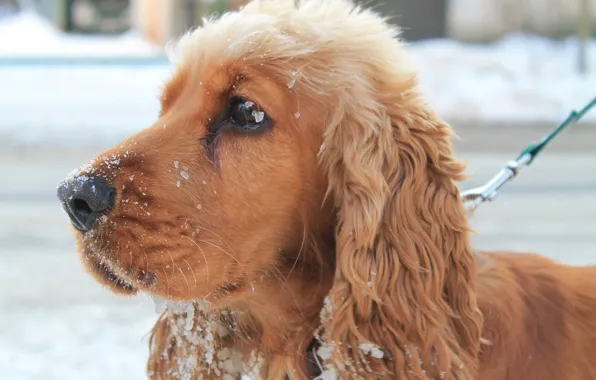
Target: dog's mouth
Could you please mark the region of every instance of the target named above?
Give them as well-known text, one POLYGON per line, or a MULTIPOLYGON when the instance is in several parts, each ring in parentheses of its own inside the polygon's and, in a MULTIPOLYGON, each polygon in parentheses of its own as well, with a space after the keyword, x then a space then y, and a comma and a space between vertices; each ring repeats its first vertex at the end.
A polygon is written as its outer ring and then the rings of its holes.
POLYGON ((102 259, 102 255, 97 254, 91 251, 87 245, 84 250, 84 258, 90 265, 90 269, 99 282, 105 284, 108 288, 116 293, 127 294, 135 294, 138 290, 130 280, 126 279, 124 275, 122 275, 108 262, 104 259, 102 259))
POLYGON ((94 268, 97 274, 103 277, 108 283, 113 284, 113 286, 119 289, 127 292, 134 293, 137 291, 137 288, 132 285, 129 281, 120 276, 107 265, 98 262, 94 262, 94 268))

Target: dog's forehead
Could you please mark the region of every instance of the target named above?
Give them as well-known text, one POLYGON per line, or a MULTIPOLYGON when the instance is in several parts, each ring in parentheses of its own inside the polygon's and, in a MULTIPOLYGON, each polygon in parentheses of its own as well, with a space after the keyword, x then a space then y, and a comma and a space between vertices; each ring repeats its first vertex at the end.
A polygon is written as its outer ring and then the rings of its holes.
MULTIPOLYGON (((329 41, 343 35, 346 24, 339 18, 331 20, 323 16, 318 8, 309 14, 307 7, 296 7, 293 1, 281 0, 277 1, 253 1, 240 11, 227 13, 216 19, 205 21, 201 27, 192 30, 181 37, 177 44, 171 46, 170 53, 173 60, 180 62, 207 60, 211 62, 219 61, 239 60, 246 61, 246 65, 256 61, 283 59, 289 60, 312 53, 323 40, 329 41)), ((339 5, 345 2, 327 1, 331 4, 339 5)), ((349 17, 343 8, 341 13, 349 17)))
POLYGON ((351 2, 340 0, 304 0, 297 3, 292 0, 261 1, 255 0, 238 12, 227 13, 216 19, 205 21, 202 26, 187 33, 169 51, 171 59, 179 66, 190 66, 197 70, 202 64, 251 68, 259 72, 259 66, 268 66, 271 72, 280 76, 276 79, 285 80, 290 71, 301 71, 312 80, 311 87, 320 87, 329 73, 337 73, 334 83, 372 66, 363 65, 363 57, 375 58, 373 62, 403 62, 403 53, 396 44, 395 39, 399 33, 398 29, 382 22, 379 16, 371 12, 354 12, 351 2), (316 83, 319 78, 322 83, 316 83))
MULTIPOLYGON (((177 44, 172 46, 169 52, 170 59, 180 66, 188 66, 191 61, 195 67, 197 62, 207 61, 214 64, 218 62, 223 65, 225 61, 242 59, 246 60, 254 56, 259 56, 263 57, 265 52, 268 48, 266 43, 275 33, 270 26, 260 26, 243 19, 237 19, 230 17, 233 15, 227 15, 216 21, 207 22, 201 27, 191 31, 181 37, 177 44)), ((246 16, 249 20, 252 16, 246 16)), ((241 16, 235 13, 234 16, 241 16)))

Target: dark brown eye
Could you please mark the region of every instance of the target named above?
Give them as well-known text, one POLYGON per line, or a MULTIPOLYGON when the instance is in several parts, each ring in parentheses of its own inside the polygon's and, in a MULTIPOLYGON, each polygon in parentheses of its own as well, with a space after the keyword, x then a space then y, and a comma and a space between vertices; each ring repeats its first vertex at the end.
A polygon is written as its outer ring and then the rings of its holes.
POLYGON ((249 100, 245 100, 240 98, 233 98, 230 103, 230 120, 234 123, 236 127, 249 131, 255 131, 261 127, 266 118, 265 112, 255 103, 249 100))

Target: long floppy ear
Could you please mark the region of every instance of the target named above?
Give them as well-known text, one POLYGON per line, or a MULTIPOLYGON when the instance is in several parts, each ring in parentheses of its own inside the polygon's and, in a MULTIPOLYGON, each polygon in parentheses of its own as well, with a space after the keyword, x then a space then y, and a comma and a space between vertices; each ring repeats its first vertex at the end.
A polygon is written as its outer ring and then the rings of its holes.
POLYGON ((336 233, 336 269, 334 283, 321 313, 324 350, 320 351, 326 371, 340 371, 349 377, 417 379, 476 379, 475 375, 482 321, 475 297, 475 260, 469 244, 469 229, 456 181, 463 178, 464 165, 453 158, 450 144, 451 128, 436 117, 424 103, 415 86, 415 77, 394 76, 394 83, 382 83, 383 90, 362 84, 357 95, 357 104, 339 101, 338 112, 326 132, 320 154, 321 163, 328 176, 330 196, 334 198, 338 210, 336 233))

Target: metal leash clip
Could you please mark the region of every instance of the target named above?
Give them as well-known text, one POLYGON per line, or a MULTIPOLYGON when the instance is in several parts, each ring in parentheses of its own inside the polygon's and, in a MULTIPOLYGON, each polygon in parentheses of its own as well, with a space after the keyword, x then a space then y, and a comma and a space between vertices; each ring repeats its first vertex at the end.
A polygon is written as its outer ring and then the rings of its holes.
POLYGON ((568 126, 577 123, 596 103, 596 96, 592 101, 579 111, 572 111, 568 117, 552 132, 546 136, 538 143, 530 145, 522 151, 516 159, 510 162, 495 176, 483 186, 478 187, 467 190, 461 193, 464 206, 467 211, 474 211, 478 206, 486 201, 491 201, 495 199, 500 188, 515 177, 523 167, 530 165, 533 161, 546 145, 564 129, 568 126))

